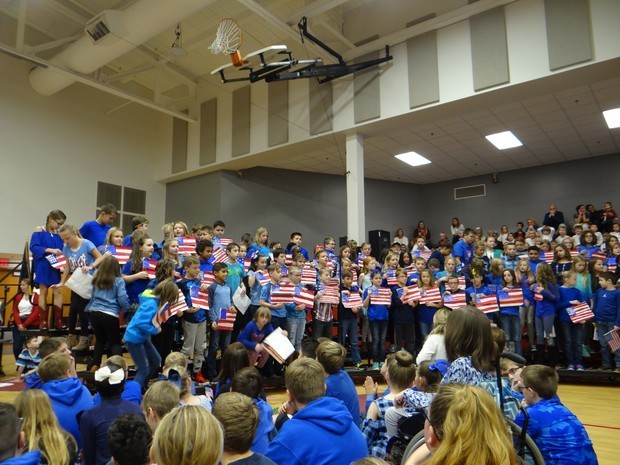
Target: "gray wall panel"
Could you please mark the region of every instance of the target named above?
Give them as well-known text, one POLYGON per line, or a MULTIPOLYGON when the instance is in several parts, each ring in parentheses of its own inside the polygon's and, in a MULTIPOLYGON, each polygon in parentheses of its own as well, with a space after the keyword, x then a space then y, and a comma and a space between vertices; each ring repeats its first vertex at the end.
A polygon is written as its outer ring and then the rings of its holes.
POLYGON ((249 85, 233 91, 232 114, 232 155, 233 157, 245 154, 250 151, 250 128, 251 106, 251 87, 249 85))
POLYGON ((474 88, 477 91, 509 82, 509 71, 505 16, 503 7, 498 7, 470 18, 470 31, 474 88))
POLYGON ((331 82, 320 84, 314 79, 307 79, 309 87, 309 105, 310 127, 310 134, 313 135, 332 130, 333 124, 333 95, 331 82))
MULTIPOLYGON (((354 120, 356 124, 376 118, 380 117, 380 74, 379 67, 375 66, 363 71, 354 74, 354 120)), ((379 58, 378 52, 374 52, 359 58, 357 61, 364 61, 379 58)))
POLYGON ((408 73, 409 97, 409 102, 410 108, 414 108, 423 105, 436 102, 440 100, 439 89, 437 47, 437 43, 436 30, 408 40, 407 45, 408 73))
POLYGON ((172 145, 172 173, 176 173, 184 171, 187 169, 187 158, 188 136, 188 122, 177 118, 173 118, 172 145))
POLYGON ((217 99, 212 99, 201 103, 200 122, 200 147, 199 162, 200 166, 215 163, 216 159, 217 135, 217 99))
POLYGON ((586 61, 592 60, 593 54, 590 9, 588 0, 544 0, 547 34, 550 71, 586 61))
POLYGON ((289 109, 288 100, 288 81, 275 81, 268 84, 268 147, 288 142, 288 113, 289 109))

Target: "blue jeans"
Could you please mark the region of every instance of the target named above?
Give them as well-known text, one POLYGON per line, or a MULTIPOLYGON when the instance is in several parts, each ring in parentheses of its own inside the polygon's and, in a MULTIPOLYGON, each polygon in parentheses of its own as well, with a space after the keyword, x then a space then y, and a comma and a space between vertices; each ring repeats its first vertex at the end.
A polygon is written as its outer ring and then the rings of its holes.
POLYGON ((535 322, 537 341, 537 345, 544 345, 546 335, 547 342, 549 346, 555 346, 555 342, 554 338, 550 336, 553 330, 555 315, 550 315, 542 318, 535 316, 535 322))
POLYGON ((500 314, 501 322, 501 326, 504 331, 506 335, 506 340, 510 349, 514 350, 517 354, 522 355, 521 342, 521 324, 519 315, 510 315, 500 314))
POLYGON ((209 340, 208 353, 206 359, 207 362, 208 378, 213 381, 218 375, 216 362, 217 358, 217 350, 220 349, 221 354, 222 356, 230 343, 232 331, 225 331, 215 330, 209 327, 209 340))
POLYGON ((304 318, 287 318, 286 322, 289 340, 294 347, 296 351, 300 352, 301 348, 301 341, 304 335, 306 319, 304 318))
POLYGON ((419 322, 420 326, 420 331, 422 339, 422 341, 425 341, 427 337, 430 333, 432 329, 432 323, 426 323, 421 321, 419 322))
MULTIPOLYGON (((604 334, 614 329, 614 322, 608 322, 596 321, 597 329, 600 343, 601 347, 601 351, 603 362, 603 368, 612 368, 611 363, 612 354, 609 346, 605 339, 604 334)), ((614 355, 616 369, 620 367, 620 351, 616 351, 613 355, 614 355)))
POLYGON ((382 363, 385 359, 385 343, 388 325, 388 320, 370 320, 369 322, 372 339, 372 347, 371 351, 372 355, 373 363, 382 363))
POLYGON ((126 342, 127 349, 131 355, 136 367, 136 372, 135 381, 139 383, 143 390, 145 386, 159 368, 161 363, 161 358, 155 347, 149 339, 142 343, 132 343, 126 342))
POLYGON ((358 342, 358 323, 356 317, 351 319, 342 319, 341 340, 341 344, 346 347, 346 338, 348 337, 349 341, 351 345, 351 354, 353 361, 355 365, 361 363, 361 358, 359 353, 358 342))
POLYGON ((570 321, 562 321, 560 322, 564 340, 564 346, 566 361, 568 365, 582 365, 582 355, 583 325, 579 323, 575 324, 570 321))

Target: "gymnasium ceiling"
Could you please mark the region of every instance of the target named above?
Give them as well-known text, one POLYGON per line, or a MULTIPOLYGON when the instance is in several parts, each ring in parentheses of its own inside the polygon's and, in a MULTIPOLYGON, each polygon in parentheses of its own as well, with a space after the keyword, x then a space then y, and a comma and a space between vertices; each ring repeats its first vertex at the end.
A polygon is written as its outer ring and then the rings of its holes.
MULTIPOLYGON (((559 74, 544 79, 510 87, 363 126, 366 177, 423 184, 620 152, 620 129, 608 130, 601 113, 605 109, 620 107, 620 61, 615 60, 559 74), (484 139, 484 135, 511 129, 525 143, 522 147, 500 152, 484 139), (392 156, 413 149, 431 160, 432 164, 414 168, 402 164, 392 156)), ((319 57, 330 63, 330 57, 307 42, 302 45, 296 25, 302 16, 308 16, 310 31, 349 60, 403 41, 426 29, 437 29, 512 0, 212 0, 196 14, 182 20, 182 46, 189 54, 175 59, 168 53, 175 38, 174 25, 99 69, 89 77, 120 92, 135 95, 172 110, 179 110, 195 97, 197 85, 225 86, 209 73, 229 60, 227 56, 210 54, 209 48, 220 20, 231 16, 239 23, 244 33, 242 49, 247 52, 283 42, 298 58, 319 57)), ((85 34, 84 25, 104 10, 123 10, 142 0, 0 0, 0 49, 38 60, 48 60, 85 34)), ((223 168, 239 170, 260 166, 271 166, 297 170, 338 174, 345 173, 344 134, 329 134, 322 137, 230 163, 223 168)))

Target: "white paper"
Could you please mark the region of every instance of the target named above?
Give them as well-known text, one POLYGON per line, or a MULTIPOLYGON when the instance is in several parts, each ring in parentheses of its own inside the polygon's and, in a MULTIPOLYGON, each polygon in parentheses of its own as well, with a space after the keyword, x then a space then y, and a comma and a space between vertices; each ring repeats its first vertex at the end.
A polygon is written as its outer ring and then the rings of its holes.
POLYGON ((247 295, 242 289, 241 287, 238 287, 233 296, 233 303, 236 308, 241 314, 245 314, 248 308, 251 303, 251 299, 247 295))
POLYGON ((264 339, 263 343, 269 348, 268 352, 281 363, 290 357, 295 351, 294 347, 291 343, 287 336, 283 335, 281 328, 277 328, 268 336, 264 339))

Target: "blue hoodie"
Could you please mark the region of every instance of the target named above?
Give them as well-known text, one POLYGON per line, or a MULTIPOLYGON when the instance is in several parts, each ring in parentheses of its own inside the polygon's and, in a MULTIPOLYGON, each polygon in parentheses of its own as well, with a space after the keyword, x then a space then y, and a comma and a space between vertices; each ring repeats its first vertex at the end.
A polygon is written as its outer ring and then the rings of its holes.
POLYGON ((355 424, 359 426, 360 413, 359 400, 355 386, 350 376, 342 368, 336 373, 332 374, 327 377, 325 381, 327 387, 325 396, 333 397, 342 401, 351 415, 355 424))
POLYGON ((153 295, 152 290, 145 290, 139 297, 140 304, 138 309, 126 329, 124 336, 124 340, 129 343, 138 344, 144 343, 150 336, 158 333, 158 329, 153 325, 152 320, 159 308, 159 299, 153 295))
POLYGON ((41 451, 35 450, 25 454, 11 458, 7 460, 0 463, 0 465, 36 465, 40 464, 41 460, 41 451))
POLYGON ((270 443, 266 456, 279 465, 349 465, 353 462, 369 455, 365 440, 360 430, 352 420, 351 415, 341 401, 330 397, 322 397, 313 401, 307 405, 284 424, 277 437, 270 443))
POLYGON ((275 436, 275 427, 272 419, 273 409, 265 400, 254 398, 253 401, 257 405, 259 412, 259 421, 257 430, 252 444, 250 448, 252 452, 264 455, 267 451, 271 438, 275 436))
POLYGON ((43 384, 42 390, 47 393, 50 398, 54 412, 61 426, 75 438, 79 451, 82 447, 82 441, 77 416, 81 412, 92 408, 93 403, 91 394, 78 378, 71 377, 58 380, 49 381, 43 384))
POLYGON ((25 383, 26 385, 25 389, 42 389, 43 382, 38 374, 38 372, 34 372, 26 377, 25 379, 25 383))

